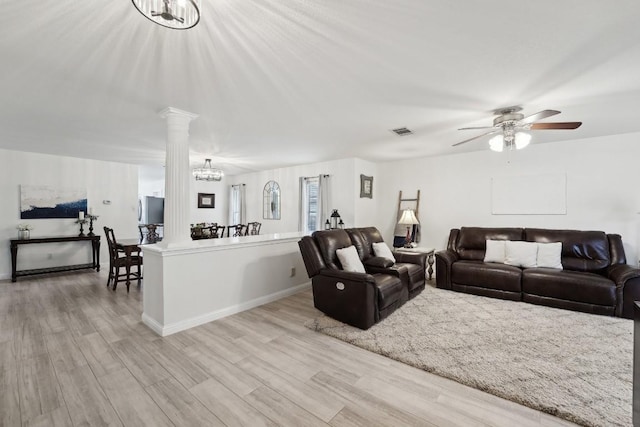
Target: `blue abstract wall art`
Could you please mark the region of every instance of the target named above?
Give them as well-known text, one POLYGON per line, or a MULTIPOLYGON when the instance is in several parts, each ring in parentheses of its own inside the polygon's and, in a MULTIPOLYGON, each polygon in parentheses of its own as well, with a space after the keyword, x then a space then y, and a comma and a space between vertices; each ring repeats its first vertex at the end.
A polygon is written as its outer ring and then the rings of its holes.
POLYGON ((20 185, 21 207, 20 219, 27 219, 71 218, 78 218, 79 211, 87 212, 87 198, 86 189, 70 188, 59 188, 41 185, 20 185))

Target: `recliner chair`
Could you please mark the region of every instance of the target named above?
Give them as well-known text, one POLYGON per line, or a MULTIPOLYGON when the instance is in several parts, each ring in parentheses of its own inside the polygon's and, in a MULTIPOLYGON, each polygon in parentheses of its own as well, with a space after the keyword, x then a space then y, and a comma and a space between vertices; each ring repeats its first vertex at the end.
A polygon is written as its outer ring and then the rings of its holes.
POLYGON ((361 329, 367 329, 393 312, 411 297, 416 295, 425 287, 425 276, 426 254, 395 253, 397 264, 387 259, 374 256, 372 243, 383 241, 379 231, 374 227, 356 229, 315 231, 312 236, 305 236, 298 242, 308 274, 312 281, 314 306, 325 314, 338 320, 361 329), (356 247, 360 258, 367 273, 360 273, 344 271, 335 251, 352 245, 356 247))

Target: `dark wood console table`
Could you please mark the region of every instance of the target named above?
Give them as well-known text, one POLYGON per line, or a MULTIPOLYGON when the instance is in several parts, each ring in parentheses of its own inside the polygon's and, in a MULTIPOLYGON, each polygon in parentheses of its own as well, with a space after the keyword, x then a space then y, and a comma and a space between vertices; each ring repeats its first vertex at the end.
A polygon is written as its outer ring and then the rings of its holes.
POLYGON ((12 271, 12 282, 16 282, 17 277, 24 276, 42 274, 65 271, 71 271, 83 269, 94 269, 99 272, 100 270, 99 258, 100 248, 100 236, 73 236, 51 237, 24 239, 10 239, 12 271), (43 268, 17 271, 17 261, 18 249, 19 245, 34 244, 57 243, 66 242, 90 242, 92 246, 92 263, 43 268))

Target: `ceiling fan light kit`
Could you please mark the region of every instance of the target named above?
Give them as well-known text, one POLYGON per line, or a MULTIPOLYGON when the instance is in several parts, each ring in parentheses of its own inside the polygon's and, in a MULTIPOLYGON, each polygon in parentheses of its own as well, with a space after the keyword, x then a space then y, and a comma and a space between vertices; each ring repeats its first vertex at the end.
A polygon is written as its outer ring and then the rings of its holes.
POLYGON ((200 21, 201 7, 201 0, 132 0, 133 4, 140 13, 153 22, 164 27, 175 29, 188 29, 194 27, 200 21))
POLYGON ((537 123, 537 121, 559 114, 561 111, 553 110, 544 110, 526 117, 521 112, 521 107, 516 106, 495 110, 494 114, 499 115, 493 121, 493 126, 485 127, 476 127, 462 128, 458 130, 472 130, 484 129, 489 130, 483 134, 476 136, 455 144, 452 146, 457 146, 491 134, 502 132, 488 140, 490 149, 494 151, 501 152, 504 148, 511 149, 521 149, 529 145, 531 138, 531 134, 522 131, 537 130, 543 130, 576 129, 581 126, 582 122, 537 123))
POLYGON ((497 152, 501 152, 504 148, 511 149, 520 149, 524 148, 529 144, 531 140, 531 136, 529 133, 521 132, 516 132, 515 135, 497 135, 493 137, 489 141, 490 149, 497 152))

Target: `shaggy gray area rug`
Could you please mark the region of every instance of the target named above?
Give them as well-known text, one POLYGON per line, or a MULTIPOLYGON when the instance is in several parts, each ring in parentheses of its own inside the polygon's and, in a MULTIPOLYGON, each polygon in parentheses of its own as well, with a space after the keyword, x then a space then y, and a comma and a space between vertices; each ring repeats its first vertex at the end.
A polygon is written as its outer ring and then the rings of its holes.
POLYGON ((588 314, 517 302, 483 297, 435 288, 428 286, 423 292, 384 320, 365 331, 344 324, 324 315, 306 323, 307 327, 368 350, 538 410, 587 426, 628 426, 632 424, 633 320, 588 314))

